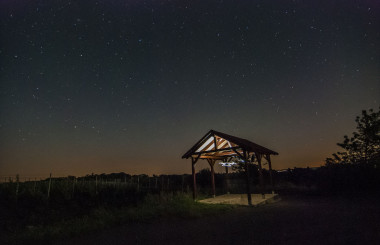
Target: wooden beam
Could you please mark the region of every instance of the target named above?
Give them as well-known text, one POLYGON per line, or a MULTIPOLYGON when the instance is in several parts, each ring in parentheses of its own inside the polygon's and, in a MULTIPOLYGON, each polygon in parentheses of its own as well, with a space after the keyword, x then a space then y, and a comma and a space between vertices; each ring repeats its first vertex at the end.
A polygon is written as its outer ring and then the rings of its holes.
POLYGON ((212 159, 207 159, 208 162, 210 166, 211 170, 211 181, 212 185, 213 197, 215 197, 215 184, 214 169, 214 165, 216 160, 212 159))
POLYGON ((244 159, 244 154, 245 150, 243 148, 243 154, 240 153, 236 150, 238 149, 234 149, 237 147, 233 147, 231 148, 240 158, 244 159))
POLYGON ((211 142, 212 144, 213 138, 212 140, 212 136, 209 138, 197 149, 196 150, 195 152, 198 152, 208 147, 211 142))
POLYGON ((192 159, 192 164, 194 164, 199 160, 200 156, 199 154, 198 156, 190 158, 192 159))
POLYGON ((213 139, 207 147, 205 148, 207 152, 208 151, 211 150, 215 148, 214 144, 215 140, 215 137, 213 137, 213 139))
POLYGON ((218 149, 222 149, 223 146, 227 144, 227 140, 223 139, 224 138, 220 138, 219 137, 220 141, 218 145, 218 149))
MULTIPOLYGON (((219 154, 217 155, 220 156, 224 156, 222 157, 227 156, 234 156, 238 155, 234 152, 230 151, 228 152, 222 152, 219 154)), ((240 152, 241 155, 243 152, 240 152)))
MULTIPOLYGON (((228 150, 223 151, 223 149, 219 149, 219 151, 217 151, 209 153, 206 153, 204 154, 216 156, 233 155, 237 155, 236 154, 234 151, 228 150)), ((239 153, 242 154, 242 151, 239 150, 239 153)))
POLYGON ((184 158, 188 159, 200 146, 201 145, 210 137, 212 130, 211 130, 205 134, 198 142, 197 140, 197 143, 190 148, 191 149, 187 151, 182 157, 183 158, 184 158))
POLYGON ((216 152, 221 152, 230 150, 234 150, 236 152, 235 150, 238 149, 240 149, 240 147, 228 147, 230 148, 225 148, 216 150, 212 150, 197 152, 196 152, 192 155, 200 154, 204 154, 216 152))
POLYGON ((274 184, 273 179, 272 168, 270 154, 267 154, 265 157, 268 163, 269 169, 270 181, 272 192, 273 195, 274 193, 274 184))
POLYGON ((228 176, 229 178, 228 173, 228 167, 225 167, 226 174, 225 177, 226 193, 229 194, 229 181, 228 176))
POLYGON ((200 159, 211 159, 222 160, 225 158, 222 156, 200 156, 200 159))
POLYGON ((199 158, 199 155, 197 158, 193 158, 192 156, 191 160, 192 158, 192 169, 193 185, 193 200, 195 200, 197 195, 196 186, 196 180, 195 165, 199 158))

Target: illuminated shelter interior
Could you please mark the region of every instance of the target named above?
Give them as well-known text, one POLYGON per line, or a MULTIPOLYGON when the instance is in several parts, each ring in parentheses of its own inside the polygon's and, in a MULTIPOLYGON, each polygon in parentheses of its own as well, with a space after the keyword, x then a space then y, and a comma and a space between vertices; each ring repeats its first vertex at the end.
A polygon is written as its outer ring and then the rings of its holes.
MULTIPOLYGON (((195 145, 182 156, 182 158, 191 158, 192 162, 193 190, 193 198, 195 199, 197 194, 196 191, 196 184, 195 165, 199 159, 207 160, 211 169, 211 175, 213 195, 215 196, 214 166, 216 161, 220 160, 225 162, 237 157, 241 159, 244 163, 246 175, 246 188, 248 200, 248 204, 251 205, 250 179, 247 164, 257 161, 259 169, 260 186, 263 187, 262 162, 263 157, 267 160, 269 168, 270 180, 273 189, 272 167, 270 155, 278 155, 278 153, 267 148, 254 143, 248 140, 233 136, 213 130, 210 130, 207 134, 202 137, 195 145)), ((264 196, 263 188, 261 188, 262 195, 264 196)))

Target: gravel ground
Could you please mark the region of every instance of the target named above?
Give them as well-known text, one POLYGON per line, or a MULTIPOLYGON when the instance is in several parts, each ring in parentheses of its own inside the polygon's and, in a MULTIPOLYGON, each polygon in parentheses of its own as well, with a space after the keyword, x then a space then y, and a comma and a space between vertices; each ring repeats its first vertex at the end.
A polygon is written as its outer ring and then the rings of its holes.
POLYGON ((225 214, 193 219, 161 219, 146 223, 129 224, 93 234, 88 234, 68 240, 58 242, 57 245, 72 244, 156 244, 273 244, 380 244, 380 204, 379 199, 362 197, 363 198, 321 197, 282 196, 282 201, 258 207, 239 207, 225 214))

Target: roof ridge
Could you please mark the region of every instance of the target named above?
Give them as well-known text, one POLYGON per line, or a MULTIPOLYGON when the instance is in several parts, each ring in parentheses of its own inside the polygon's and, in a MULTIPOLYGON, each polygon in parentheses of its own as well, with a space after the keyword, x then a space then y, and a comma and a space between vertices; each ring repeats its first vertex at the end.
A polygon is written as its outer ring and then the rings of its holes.
POLYGON ((278 153, 263 146, 257 144, 246 139, 231 135, 224 133, 211 129, 189 150, 181 157, 184 158, 188 158, 193 154, 194 154, 196 149, 201 145, 204 143, 205 139, 207 139, 210 135, 215 135, 225 139, 237 145, 246 150, 262 154, 269 154, 278 155, 278 153))

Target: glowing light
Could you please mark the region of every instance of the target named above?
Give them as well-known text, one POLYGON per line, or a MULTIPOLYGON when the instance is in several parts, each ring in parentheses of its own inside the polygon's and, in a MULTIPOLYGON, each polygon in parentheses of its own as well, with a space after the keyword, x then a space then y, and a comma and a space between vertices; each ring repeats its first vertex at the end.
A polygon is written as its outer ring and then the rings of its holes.
POLYGON ((237 164, 238 163, 231 161, 233 162, 222 162, 218 163, 220 164, 224 167, 232 167, 232 166, 237 164))

